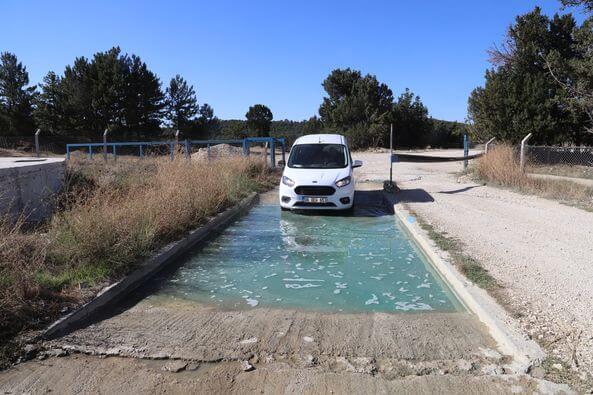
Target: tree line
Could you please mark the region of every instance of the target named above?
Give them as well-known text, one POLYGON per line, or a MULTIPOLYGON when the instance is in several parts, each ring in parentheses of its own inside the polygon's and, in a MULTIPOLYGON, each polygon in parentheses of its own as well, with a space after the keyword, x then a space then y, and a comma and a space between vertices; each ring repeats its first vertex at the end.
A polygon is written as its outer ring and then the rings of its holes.
MULTIPOLYGON (((419 97, 407 89, 395 99, 391 90, 386 84, 379 82, 375 75, 363 75, 359 70, 347 69, 334 69, 322 83, 326 94, 318 110, 319 114, 301 122, 285 120, 281 121, 273 121, 269 123, 269 133, 273 136, 286 136, 291 140, 304 134, 323 133, 339 133, 348 137, 350 145, 355 148, 380 147, 388 147, 390 140, 390 125, 394 126, 395 144, 400 147, 447 146, 460 146, 465 128, 465 124, 433 119, 428 114, 428 110, 419 97)), ((250 123, 239 120, 221 121, 221 136, 236 136, 250 123)))
MULTIPOLYGON (((187 138, 206 138, 220 130, 220 121, 214 114, 213 108, 207 103, 199 105, 194 87, 179 75, 174 76, 164 90, 159 79, 137 55, 123 54, 118 46, 107 51, 94 54, 92 58, 79 57, 60 74, 50 71, 38 86, 31 86, 26 68, 13 53, 6 52, 0 53, 0 135, 11 136, 29 135, 37 128, 41 128, 44 134, 73 139, 98 139, 107 128, 114 139, 145 138, 156 138, 164 134, 171 134, 178 130, 187 138)), ((271 111, 262 105, 253 105, 247 113, 248 127, 254 135, 261 134, 263 129, 267 129, 266 122, 272 119, 271 111)))
POLYGON ((305 121, 274 120, 272 111, 266 105, 258 104, 249 107, 244 120, 220 120, 214 114, 214 109, 207 103, 199 104, 194 87, 178 74, 172 78, 164 89, 158 77, 139 56, 124 54, 118 46, 95 54, 90 59, 79 57, 60 74, 50 71, 37 86, 31 85, 26 67, 11 53, 5 52, 0 55, 0 135, 28 136, 37 128, 42 128, 44 136, 54 136, 72 141, 98 140, 107 128, 110 132, 110 138, 116 140, 156 138, 173 134, 178 129, 184 138, 242 138, 248 136, 285 136, 292 140, 301 135, 315 133, 340 133, 349 137, 352 146, 358 148, 385 146, 389 145, 389 125, 393 124, 396 132, 396 144, 403 147, 459 145, 464 129, 463 124, 432 119, 420 98, 407 89, 396 98, 386 84, 379 82, 375 76, 350 69, 336 69, 321 83, 326 93, 316 115, 305 121))
MULTIPOLYGON (((504 42, 489 51, 492 68, 486 71, 484 85, 473 90, 468 101, 468 116, 471 131, 476 138, 483 140, 493 137, 506 141, 516 143, 529 133, 533 134, 531 142, 537 144, 568 144, 572 145, 593 144, 593 17, 589 16, 579 25, 571 13, 561 15, 557 13, 551 17, 543 14, 537 6, 533 11, 517 17, 513 25, 509 27, 504 42)), ((589 0, 563 0, 564 7, 582 5, 587 13, 593 12, 593 3, 589 0)))

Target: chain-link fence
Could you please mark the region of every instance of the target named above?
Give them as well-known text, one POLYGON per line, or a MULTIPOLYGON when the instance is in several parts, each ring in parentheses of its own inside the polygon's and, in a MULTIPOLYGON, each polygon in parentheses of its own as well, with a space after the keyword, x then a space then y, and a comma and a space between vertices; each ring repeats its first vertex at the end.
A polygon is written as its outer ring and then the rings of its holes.
POLYGON ((525 150, 525 155, 526 171, 530 173, 545 174, 556 176, 593 179, 593 147, 568 147, 538 146, 526 145, 525 150))

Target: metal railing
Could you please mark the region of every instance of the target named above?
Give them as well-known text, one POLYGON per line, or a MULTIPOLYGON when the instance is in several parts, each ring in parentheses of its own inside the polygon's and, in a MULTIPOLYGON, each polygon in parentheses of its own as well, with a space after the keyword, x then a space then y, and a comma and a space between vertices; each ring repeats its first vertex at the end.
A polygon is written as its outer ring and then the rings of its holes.
POLYGON ((153 141, 145 142, 139 141, 131 142, 107 142, 105 134, 103 143, 75 143, 66 145, 66 159, 70 160, 74 148, 86 148, 88 159, 93 159, 94 155, 101 151, 106 162, 110 156, 116 161, 118 156, 118 149, 136 147, 138 156, 141 158, 145 157, 150 148, 156 147, 165 148, 171 160, 174 160, 176 154, 181 154, 187 159, 191 158, 192 148, 199 146, 206 147, 209 160, 211 157, 211 148, 216 145, 224 144, 233 145, 238 145, 242 147, 242 154, 247 157, 250 153, 250 145, 256 143, 263 143, 269 146, 269 159, 272 166, 276 166, 276 147, 278 144, 281 148, 282 161, 285 161, 286 142, 284 138, 262 137, 252 137, 241 139, 189 140, 191 139, 182 140, 153 141))

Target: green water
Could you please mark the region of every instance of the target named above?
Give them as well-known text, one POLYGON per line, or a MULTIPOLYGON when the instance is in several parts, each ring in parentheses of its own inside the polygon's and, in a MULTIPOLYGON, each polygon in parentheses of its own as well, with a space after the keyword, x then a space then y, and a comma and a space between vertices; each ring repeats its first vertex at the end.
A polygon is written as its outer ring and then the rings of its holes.
POLYGON ((387 312, 414 311, 455 311, 461 309, 460 304, 391 215, 374 217, 305 215, 281 211, 277 205, 259 205, 190 258, 162 284, 156 296, 186 299, 208 303, 224 308, 285 307, 327 311, 360 312, 364 311, 387 312))

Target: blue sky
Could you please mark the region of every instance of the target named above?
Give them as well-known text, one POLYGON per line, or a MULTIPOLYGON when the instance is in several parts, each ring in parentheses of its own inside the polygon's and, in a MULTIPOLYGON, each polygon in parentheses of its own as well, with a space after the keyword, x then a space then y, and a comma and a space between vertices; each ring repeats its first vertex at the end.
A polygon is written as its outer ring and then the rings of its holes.
POLYGON ((211 104, 220 119, 242 118, 250 105, 260 103, 269 105, 276 119, 302 120, 316 114, 324 93, 320 84, 332 69, 349 67, 373 74, 391 87, 397 97, 407 86, 420 96, 433 117, 461 121, 466 117, 467 97, 473 88, 483 83, 484 71, 488 66, 486 50, 501 39, 516 15, 530 11, 538 4, 549 15, 561 9, 557 0, 516 0, 368 1, 233 1, 221 0, 205 2, 191 1, 34 1, 0 0, 0 51, 13 51, 27 67, 32 83, 38 83, 49 70, 60 72, 78 56, 88 56, 118 44, 123 51, 138 54, 165 83, 178 72, 196 88, 199 102, 211 104))

